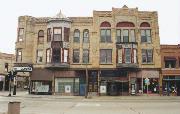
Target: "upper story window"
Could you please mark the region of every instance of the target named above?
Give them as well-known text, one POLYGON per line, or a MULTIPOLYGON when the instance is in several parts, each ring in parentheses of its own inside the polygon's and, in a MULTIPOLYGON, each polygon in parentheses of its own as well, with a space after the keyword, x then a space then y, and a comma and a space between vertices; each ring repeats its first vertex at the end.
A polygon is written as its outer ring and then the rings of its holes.
POLYGON ((142 63, 152 63, 153 61, 153 50, 151 49, 142 49, 142 63))
POLYGON ((73 63, 79 63, 80 61, 80 54, 79 49, 74 49, 73 52, 73 63))
POLYGON ((62 41, 62 29, 60 27, 57 27, 53 28, 53 41, 62 41))
POLYGON ((151 31, 150 24, 146 22, 144 22, 140 24, 141 34, 141 42, 151 43, 152 42, 151 35, 151 31))
POLYGON ((68 59, 69 55, 68 57, 69 53, 69 50, 67 49, 63 49, 63 53, 62 62, 66 63, 69 62, 68 59))
POLYGON ((48 28, 47 31, 47 42, 50 42, 51 40, 51 28, 48 28))
POLYGON ((135 42, 136 41, 135 34, 135 25, 131 22, 120 22, 116 24, 116 42, 135 42))
POLYGON ((77 29, 75 29, 74 32, 74 42, 79 43, 80 41, 80 31, 77 29))
POLYGON ((83 49, 83 63, 89 63, 89 50, 87 49, 83 49))
POLYGON ((24 28, 19 28, 18 33, 18 42, 24 41, 23 40, 24 32, 24 28))
POLYGON ((38 35, 38 44, 40 44, 44 42, 44 31, 43 30, 39 30, 38 35))
POLYGON ((64 27, 64 40, 65 42, 69 42, 69 40, 70 28, 68 28, 64 27))
POLYGON ((46 52, 46 63, 50 63, 51 61, 51 49, 47 49, 46 52))
POLYGON ((112 63, 112 49, 100 49, 100 62, 101 64, 105 64, 112 63))
POLYGON ((55 63, 60 63, 61 57, 61 52, 60 48, 56 48, 52 49, 52 62, 55 63))
POLYGON ((43 61, 43 50, 37 50, 37 55, 36 59, 37 57, 36 63, 42 63, 43 61))
POLYGON ((124 49, 125 57, 125 63, 131 63, 131 48, 126 48, 124 49))
POLYGON ((87 29, 86 28, 83 32, 83 43, 88 43, 89 41, 89 30, 87 29))
POLYGON ((22 49, 17 49, 16 54, 16 62, 22 62, 22 49))
POLYGON ((102 22, 100 26, 101 27, 100 32, 101 42, 106 43, 104 42, 108 43, 106 42, 110 43, 112 42, 111 39, 111 27, 110 29, 111 25, 110 23, 105 21, 106 22, 102 22))
POLYGON ((176 57, 167 56, 169 57, 164 57, 165 67, 166 68, 176 68, 176 57))

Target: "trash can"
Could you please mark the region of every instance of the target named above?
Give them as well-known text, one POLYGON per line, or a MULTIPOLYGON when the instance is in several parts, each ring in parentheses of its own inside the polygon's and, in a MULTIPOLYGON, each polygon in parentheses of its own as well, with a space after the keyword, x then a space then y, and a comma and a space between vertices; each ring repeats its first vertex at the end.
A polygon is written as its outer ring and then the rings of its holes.
POLYGON ((20 102, 15 101, 13 102, 9 102, 8 105, 8 114, 20 114, 20 102))

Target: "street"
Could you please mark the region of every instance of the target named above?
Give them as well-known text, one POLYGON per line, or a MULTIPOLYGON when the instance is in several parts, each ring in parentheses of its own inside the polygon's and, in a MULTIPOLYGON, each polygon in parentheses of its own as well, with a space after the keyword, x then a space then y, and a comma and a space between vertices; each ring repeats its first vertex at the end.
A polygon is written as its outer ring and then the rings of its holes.
POLYGON ((21 114, 179 114, 180 112, 180 97, 158 96, 125 96, 111 97, 107 96, 97 97, 93 97, 90 99, 85 99, 84 97, 80 96, 52 96, 48 95, 44 96, 40 95, 29 95, 25 93, 25 94, 10 97, 0 94, 0 114, 5 114, 6 111, 7 113, 8 107, 8 102, 13 101, 17 101, 21 102, 20 106, 20 110, 21 114))

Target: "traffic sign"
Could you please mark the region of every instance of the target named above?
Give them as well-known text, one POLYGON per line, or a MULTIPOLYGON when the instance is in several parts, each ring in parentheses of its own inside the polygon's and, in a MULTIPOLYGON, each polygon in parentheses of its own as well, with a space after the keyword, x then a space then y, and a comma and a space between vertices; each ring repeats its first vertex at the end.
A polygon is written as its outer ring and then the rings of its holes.
POLYGON ((144 78, 146 79, 144 80, 146 85, 147 85, 151 84, 149 83, 149 79, 148 78, 144 78))

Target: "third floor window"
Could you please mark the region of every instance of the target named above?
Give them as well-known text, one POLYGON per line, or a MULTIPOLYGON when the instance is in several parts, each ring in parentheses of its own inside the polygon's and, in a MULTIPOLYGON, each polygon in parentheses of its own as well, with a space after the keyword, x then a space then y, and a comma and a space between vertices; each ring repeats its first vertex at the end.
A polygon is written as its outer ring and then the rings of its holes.
POLYGON ((153 61, 153 50, 151 49, 142 49, 142 63, 152 63, 153 61))
POLYGON ((62 29, 60 28, 53 28, 53 37, 54 39, 52 40, 57 41, 62 41, 62 29))
POLYGON ((19 28, 18 33, 18 42, 24 41, 23 40, 24 32, 24 28, 19 28))
POLYGON ((43 30, 39 30, 38 35, 38 44, 42 44, 44 41, 44 31, 43 30))
POLYGON ((100 42, 105 43, 111 43, 112 42, 111 39, 111 24, 109 22, 105 21, 101 23, 100 28, 100 42))
POLYGON ((73 41, 77 43, 81 42, 80 41, 80 32, 77 28, 75 31, 74 29, 74 40, 73 41))

